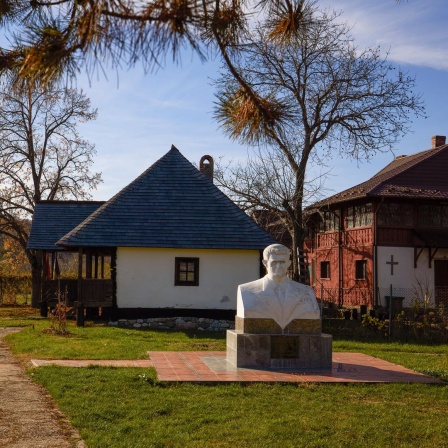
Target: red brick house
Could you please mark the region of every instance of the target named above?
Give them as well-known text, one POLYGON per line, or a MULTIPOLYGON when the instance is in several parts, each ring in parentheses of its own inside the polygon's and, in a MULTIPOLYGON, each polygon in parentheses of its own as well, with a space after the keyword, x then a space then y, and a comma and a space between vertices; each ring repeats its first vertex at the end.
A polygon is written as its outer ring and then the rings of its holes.
POLYGON ((365 305, 370 308, 386 305, 392 288, 392 297, 403 297, 403 306, 410 306, 417 296, 427 299, 432 306, 448 305, 448 147, 445 136, 434 136, 431 149, 408 156, 400 156, 367 181, 332 196, 313 205, 307 209, 310 219, 309 235, 305 242, 305 248, 308 252, 312 284, 318 297, 324 301, 347 307, 365 305))

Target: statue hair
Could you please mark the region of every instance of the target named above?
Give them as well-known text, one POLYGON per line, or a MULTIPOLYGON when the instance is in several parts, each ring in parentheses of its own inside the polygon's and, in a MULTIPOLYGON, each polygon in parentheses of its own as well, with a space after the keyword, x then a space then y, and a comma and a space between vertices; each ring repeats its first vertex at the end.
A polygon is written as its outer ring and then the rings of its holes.
POLYGON ((273 244, 271 245, 266 247, 263 252, 263 260, 268 260, 271 254, 280 255, 287 255, 289 259, 291 253, 289 249, 285 246, 281 244, 273 244))

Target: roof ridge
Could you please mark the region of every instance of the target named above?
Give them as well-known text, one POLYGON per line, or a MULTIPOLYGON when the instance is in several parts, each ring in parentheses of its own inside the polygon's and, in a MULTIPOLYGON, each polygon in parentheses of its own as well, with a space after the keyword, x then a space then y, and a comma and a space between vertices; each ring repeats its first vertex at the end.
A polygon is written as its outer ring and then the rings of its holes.
POLYGON ((80 205, 85 204, 101 204, 107 202, 103 200, 81 200, 71 199, 69 200, 42 200, 36 201, 36 204, 76 204, 80 205))

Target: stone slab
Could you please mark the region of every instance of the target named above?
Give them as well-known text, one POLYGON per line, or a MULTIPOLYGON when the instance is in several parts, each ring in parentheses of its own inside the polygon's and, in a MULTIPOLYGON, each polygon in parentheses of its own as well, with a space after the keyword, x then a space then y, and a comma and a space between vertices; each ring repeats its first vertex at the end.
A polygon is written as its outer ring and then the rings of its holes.
POLYGON ((401 366, 367 355, 359 353, 333 353, 333 362, 332 369, 319 370, 285 369, 259 369, 239 368, 232 365, 227 361, 225 352, 190 351, 186 352, 156 352, 152 351, 148 353, 157 372, 158 380, 165 382, 185 382, 214 384, 227 383, 280 383, 285 384, 298 383, 407 383, 448 384, 441 380, 421 374, 401 366))
POLYGON ((237 367, 266 368, 291 369, 331 369, 332 363, 332 336, 327 334, 303 334, 289 335, 255 334, 244 333, 238 330, 227 330, 227 345, 226 349, 227 359, 231 364, 237 367))
POLYGON ((240 331, 243 333, 256 334, 320 334, 322 329, 321 319, 294 319, 287 325, 283 331, 279 325, 274 319, 264 318, 244 318, 236 315, 235 320, 235 330, 240 331))

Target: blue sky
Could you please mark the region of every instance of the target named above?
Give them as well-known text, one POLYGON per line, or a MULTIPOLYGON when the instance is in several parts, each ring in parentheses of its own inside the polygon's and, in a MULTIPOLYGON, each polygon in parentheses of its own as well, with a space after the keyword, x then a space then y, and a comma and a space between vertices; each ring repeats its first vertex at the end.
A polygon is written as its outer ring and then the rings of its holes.
MULTIPOLYGON (((82 126, 82 135, 96 145, 97 153, 94 169, 102 172, 104 181, 92 195, 95 200, 107 200, 168 151, 173 143, 191 161, 197 163, 202 155, 209 154, 216 159, 224 156, 226 160, 245 160, 247 148, 230 141, 222 134, 213 118, 213 87, 210 80, 215 76, 220 65, 215 61, 201 63, 195 55, 186 55, 180 65, 171 64, 155 73, 145 74, 139 66, 129 70, 108 74, 107 81, 101 73, 89 82, 85 76, 80 76, 77 83, 85 92, 99 112, 98 120, 82 126)), ((401 67, 417 78, 417 91, 424 96, 428 117, 414 120, 413 131, 403 138, 394 149, 395 155, 411 154, 429 148, 431 135, 448 135, 447 107, 448 103, 448 6, 445 0, 403 0, 398 4, 393 0, 323 0, 318 3, 344 12, 340 18, 353 26, 352 32, 360 49, 380 45, 384 52, 390 51, 389 60, 401 67)), ((332 172, 325 184, 328 195, 364 181, 392 160, 394 154, 388 153, 375 156, 371 162, 359 164, 335 157, 327 162, 332 172)))

